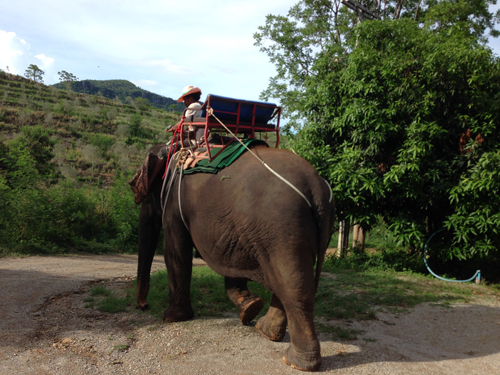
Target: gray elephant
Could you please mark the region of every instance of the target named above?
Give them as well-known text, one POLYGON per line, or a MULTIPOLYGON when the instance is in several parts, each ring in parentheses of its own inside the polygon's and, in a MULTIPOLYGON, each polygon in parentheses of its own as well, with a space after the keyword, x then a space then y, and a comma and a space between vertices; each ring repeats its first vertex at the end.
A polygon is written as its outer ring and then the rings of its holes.
MULTIPOLYGON (((150 269, 162 223, 164 231, 164 256, 169 278, 170 303, 163 316, 166 321, 181 321, 190 319, 194 316, 190 299, 190 287, 192 268, 192 248, 196 248, 210 268, 224 276, 228 295, 238 308, 243 323, 253 320, 263 306, 262 300, 246 288, 246 282, 252 280, 262 285, 273 293, 270 307, 265 316, 258 320, 256 327, 263 336, 274 341, 282 340, 288 327, 291 343, 285 352, 283 361, 294 368, 311 371, 318 370, 321 364, 320 346, 315 330, 313 318, 314 301, 325 253, 333 230, 335 211, 330 188, 307 161, 289 152, 258 145, 251 149, 261 160, 246 151, 231 165, 216 174, 200 173, 182 176, 182 189, 178 189, 179 179, 172 185, 163 214, 160 205, 161 177, 159 176, 138 194, 139 178, 130 181, 138 202, 143 199, 140 216, 137 301, 140 308, 146 308, 150 269), (264 166, 262 161, 299 191, 296 191, 264 166)), ((147 156, 142 173, 148 175, 160 160, 155 156, 157 149, 147 156)))

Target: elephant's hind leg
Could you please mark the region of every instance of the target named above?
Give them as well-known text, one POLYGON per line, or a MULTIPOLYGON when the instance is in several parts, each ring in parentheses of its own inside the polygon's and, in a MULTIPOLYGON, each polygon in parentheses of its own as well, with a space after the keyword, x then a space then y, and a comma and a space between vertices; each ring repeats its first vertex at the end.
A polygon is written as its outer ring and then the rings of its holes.
POLYGON ((239 312, 239 317, 242 324, 247 324, 253 320, 260 312, 264 305, 263 300, 257 295, 248 290, 246 280, 236 279, 225 277, 225 287, 229 298, 236 306, 239 312))
POLYGON ((286 314, 283 305, 277 296, 273 294, 270 306, 268 312, 257 322, 256 327, 263 336, 273 341, 281 341, 285 335, 286 332, 287 320, 286 314))
POLYGON ((271 339, 280 338, 285 334, 285 321, 290 337, 290 345, 284 353, 283 361, 294 368, 306 371, 315 371, 319 369, 322 362, 320 350, 320 344, 315 329, 313 315, 315 298, 314 257, 302 255, 299 250, 288 252, 289 257, 276 258, 273 269, 274 291, 272 307, 266 316, 259 321, 257 327, 265 336, 271 339))
POLYGON ((305 299, 293 298, 285 300, 284 304, 288 320, 288 327, 291 343, 284 353, 283 362, 288 365, 294 368, 305 371, 315 371, 319 369, 322 362, 320 350, 320 344, 315 329, 313 316, 314 300, 314 289, 312 286, 309 292, 304 293, 305 299))

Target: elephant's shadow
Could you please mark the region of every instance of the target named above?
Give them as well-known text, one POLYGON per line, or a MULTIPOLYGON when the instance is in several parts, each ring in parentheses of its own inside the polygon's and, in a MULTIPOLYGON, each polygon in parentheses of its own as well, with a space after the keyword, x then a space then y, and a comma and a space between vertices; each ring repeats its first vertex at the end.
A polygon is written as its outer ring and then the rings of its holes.
MULTIPOLYGON (((424 303, 417 306, 409 312, 402 314, 378 313, 377 320, 361 322, 358 327, 362 332, 356 341, 333 341, 325 334, 320 334, 323 362, 320 372, 326 372, 363 365, 372 366, 381 362, 404 362, 408 363, 427 362, 439 362, 442 367, 452 366, 451 361, 459 360, 462 367, 467 359, 476 359, 500 353, 500 309, 498 305, 455 304, 448 307, 424 303)), ((477 362, 470 361, 472 371, 477 362)), ((453 372, 453 367, 450 367, 448 372, 453 372)))

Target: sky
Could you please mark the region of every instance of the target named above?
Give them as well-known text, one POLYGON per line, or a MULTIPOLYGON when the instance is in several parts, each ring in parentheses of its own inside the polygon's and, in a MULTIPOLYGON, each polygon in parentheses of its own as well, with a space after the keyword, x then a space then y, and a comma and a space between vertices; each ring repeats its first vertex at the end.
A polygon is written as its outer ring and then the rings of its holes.
MULTIPOLYGON (((146 90, 175 99, 180 96, 184 87, 190 85, 200 87, 203 93, 202 101, 208 93, 250 100, 258 100, 260 93, 267 87, 270 77, 275 76, 275 70, 267 55, 254 46, 253 34, 264 24, 268 14, 285 15, 296 0, 193 0, 189 2, 166 0, 121 1, 111 0, 53 0, 49 1, 31 0, 0 0, 0 68, 22 76, 28 65, 35 64, 45 72, 44 83, 51 84, 59 82, 58 71, 65 70, 80 79, 106 80, 111 79, 126 79, 146 90)), ((500 39, 490 40, 490 47, 500 56, 500 39)))
POLYGON ((106 80, 111 79, 125 79, 148 91, 176 99, 181 95, 184 87, 190 85, 200 87, 203 93, 202 101, 208 93, 256 101, 276 71, 266 55, 254 45, 253 34, 264 24, 267 14, 285 14, 295 1, 273 0, 192 0, 188 2, 167 0, 122 1, 110 0, 53 0, 49 1, 31 0, 0 0, 0 68, 22 76, 29 64, 34 64, 44 71, 44 84, 59 83, 58 71, 65 70, 80 79, 106 80))

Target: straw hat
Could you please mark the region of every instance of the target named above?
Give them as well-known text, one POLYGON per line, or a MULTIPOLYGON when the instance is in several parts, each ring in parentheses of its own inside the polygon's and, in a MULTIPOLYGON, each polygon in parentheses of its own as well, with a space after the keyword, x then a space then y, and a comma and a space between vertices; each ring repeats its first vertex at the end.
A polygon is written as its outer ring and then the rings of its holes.
POLYGON ((202 94, 201 89, 198 88, 193 86, 186 86, 183 90, 182 96, 176 101, 179 102, 183 102, 185 96, 200 92, 198 93, 202 94))

